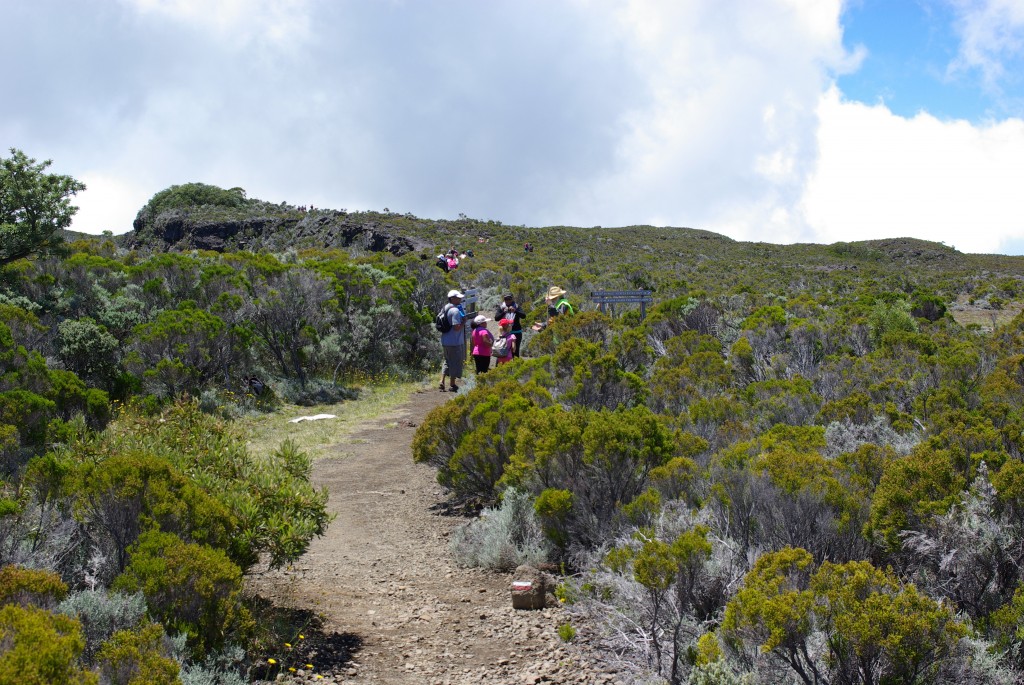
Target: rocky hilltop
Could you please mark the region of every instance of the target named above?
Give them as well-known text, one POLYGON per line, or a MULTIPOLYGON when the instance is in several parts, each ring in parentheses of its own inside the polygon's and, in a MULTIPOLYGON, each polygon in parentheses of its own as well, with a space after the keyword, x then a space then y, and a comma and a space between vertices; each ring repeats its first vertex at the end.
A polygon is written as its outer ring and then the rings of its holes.
POLYGON ((148 248, 152 249, 225 251, 229 250, 276 251, 294 247, 314 247, 356 249, 401 255, 421 249, 423 245, 413 238, 399 235, 394 226, 362 216, 354 217, 337 210, 305 212, 280 208, 273 212, 247 208, 244 212, 212 212, 200 207, 173 209, 154 215, 144 210, 139 212, 131 232, 120 237, 123 246, 132 249, 148 248))

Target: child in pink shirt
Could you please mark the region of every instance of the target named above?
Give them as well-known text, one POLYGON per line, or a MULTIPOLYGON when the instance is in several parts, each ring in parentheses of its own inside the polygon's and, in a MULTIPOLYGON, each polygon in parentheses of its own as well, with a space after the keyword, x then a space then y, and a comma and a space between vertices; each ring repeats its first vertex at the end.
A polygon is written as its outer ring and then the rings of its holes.
POLYGON ((516 337, 511 334, 513 321, 508 319, 501 319, 499 322, 499 338, 507 340, 507 354, 502 357, 496 357, 496 364, 499 365, 510 362, 513 358, 516 346, 516 337))

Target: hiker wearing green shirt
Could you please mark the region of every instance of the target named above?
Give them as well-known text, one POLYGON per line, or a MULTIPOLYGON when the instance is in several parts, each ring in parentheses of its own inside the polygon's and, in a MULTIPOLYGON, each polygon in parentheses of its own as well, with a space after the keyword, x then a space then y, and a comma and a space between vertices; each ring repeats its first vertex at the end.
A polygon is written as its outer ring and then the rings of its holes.
POLYGON ((557 286, 551 286, 547 292, 545 297, 548 307, 548 321, 535 323, 532 329, 536 331, 542 330, 553 321, 556 316, 574 315, 574 309, 565 297, 568 292, 557 286))

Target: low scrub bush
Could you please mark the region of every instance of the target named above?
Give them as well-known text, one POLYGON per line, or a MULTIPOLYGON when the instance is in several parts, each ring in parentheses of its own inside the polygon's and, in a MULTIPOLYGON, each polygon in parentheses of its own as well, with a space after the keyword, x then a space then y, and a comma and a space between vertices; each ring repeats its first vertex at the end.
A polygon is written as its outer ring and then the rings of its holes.
POLYGON ((169 655, 170 645, 160 624, 151 624, 137 631, 124 630, 116 632, 100 649, 97 658, 104 683, 115 685, 173 685, 178 682, 179 666, 169 655))
POLYGON ((178 657, 181 668, 179 675, 182 685, 245 685, 250 681, 242 675, 243 667, 246 657, 245 650, 236 645, 230 645, 222 650, 210 654, 201 662, 190 662, 182 649, 178 650, 178 657))
POLYGON ((303 383, 292 380, 282 382, 280 390, 282 399, 286 402, 301 406, 313 406, 339 403, 357 398, 357 391, 350 387, 338 385, 329 381, 324 381, 316 379, 311 379, 303 383))
POLYGON ((431 411, 415 435, 412 448, 415 461, 428 463, 439 467, 438 481, 462 497, 477 497, 489 502, 495 498, 495 487, 502 478, 516 448, 518 431, 535 409, 550 404, 551 398, 547 391, 532 382, 522 385, 516 380, 503 379, 493 385, 479 387, 431 411))
POLYGON ((533 504, 528 493, 510 489, 504 493, 499 507, 484 510, 479 518, 457 529, 453 535, 451 545, 454 555, 460 565, 471 567, 483 567, 498 571, 510 571, 523 564, 535 565, 547 561, 548 555, 547 544, 533 509, 533 504))
POLYGON ((235 528, 235 521, 226 507, 212 495, 207 493, 165 459, 142 452, 128 451, 94 463, 83 463, 76 474, 74 489, 76 517, 105 540, 102 549, 116 558, 118 571, 123 569, 127 560, 127 549, 134 543, 145 525, 157 524, 161 530, 173 533, 184 539, 223 548, 229 547, 235 528))
POLYGON ((198 489, 217 502, 226 519, 204 499, 196 496, 195 502, 204 504, 194 513, 209 512, 203 519, 187 519, 188 527, 163 528, 194 541, 226 549, 232 560, 245 570, 267 552, 271 566, 280 566, 301 556, 312 538, 323 534, 332 517, 326 510, 327 492, 309 484, 309 457, 292 447, 284 446, 265 458, 255 459, 249 453, 242 438, 234 434, 227 423, 201 411, 197 402, 185 400, 174 404, 159 416, 147 416, 130 406, 119 421, 121 432, 106 438, 102 449, 118 452, 135 452, 153 455, 169 462, 179 473, 186 473, 198 489), (227 541, 219 535, 220 523, 226 527, 229 520, 231 533, 227 541))
POLYGON ((58 605, 56 612, 76 618, 80 622, 85 642, 83 657, 91 662, 102 644, 118 631, 131 630, 141 623, 146 613, 145 597, 140 593, 130 594, 97 590, 84 590, 70 595, 58 605))
POLYGON ((68 588, 58 575, 49 571, 28 569, 11 565, 0 568, 0 605, 34 606, 47 609, 51 608, 66 596, 68 588))

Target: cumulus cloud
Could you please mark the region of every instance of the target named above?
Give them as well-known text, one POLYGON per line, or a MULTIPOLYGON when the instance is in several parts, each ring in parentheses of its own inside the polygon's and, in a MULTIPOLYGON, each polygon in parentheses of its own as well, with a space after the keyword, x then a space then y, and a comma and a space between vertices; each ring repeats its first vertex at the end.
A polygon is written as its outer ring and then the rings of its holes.
POLYGON ((816 156, 816 104, 832 73, 853 67, 855 58, 842 49, 838 21, 840 3, 790 1, 769 3, 663 2, 655 0, 635 0, 620 15, 625 39, 652 96, 628 113, 628 128, 616 143, 617 165, 613 172, 586 179, 573 204, 562 207, 558 222, 613 225, 651 223, 702 227, 747 239, 771 233, 777 239, 795 239, 805 234, 807 228, 790 222, 789 210, 796 201, 816 156))
MULTIPOLYGON (((864 51, 843 49, 842 0, 526 0, 344 3, 325 0, 126 0, 96 5, 67 0, 0 4, 0 22, 8 28, 0 59, 26 68, 0 71, 0 148, 18 147, 87 182, 75 229, 127 231, 142 202, 169 185, 194 181, 245 188, 253 198, 350 209, 390 209, 432 218, 468 216, 525 225, 674 225, 710 229, 744 240, 832 242, 896 234, 943 240, 962 249, 1015 249, 1024 234, 1011 220, 1022 213, 1008 179, 1021 178, 1023 130, 1017 118, 980 124, 941 121, 924 114, 909 119, 843 99, 834 86, 836 75, 856 69, 864 51)), ((963 74, 985 73, 1008 83, 1010 60, 1020 53, 1018 5, 1005 0, 942 0, 957 3, 963 74)))
POLYGON ((1019 191, 1019 182, 1024 176, 1024 121, 1017 119, 977 126, 964 121, 942 121, 924 112, 912 118, 897 117, 885 107, 844 101, 834 87, 820 100, 818 133, 819 156, 800 207, 806 223, 813 228, 817 243, 901 236, 910 236, 940 241, 966 252, 995 252, 1012 246, 1024 236, 1024 198, 1019 191))

